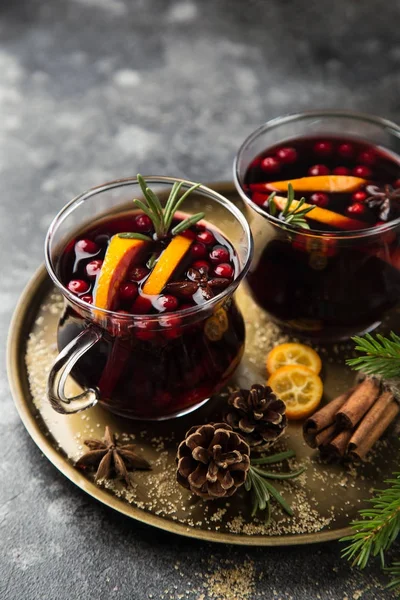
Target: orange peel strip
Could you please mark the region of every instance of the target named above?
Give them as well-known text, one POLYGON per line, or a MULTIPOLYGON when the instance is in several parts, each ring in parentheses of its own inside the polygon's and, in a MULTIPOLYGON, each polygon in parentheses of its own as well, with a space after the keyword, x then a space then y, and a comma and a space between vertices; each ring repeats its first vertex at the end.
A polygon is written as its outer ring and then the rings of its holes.
POLYGON ((192 244, 192 240, 182 235, 176 235, 171 241, 161 255, 143 287, 143 293, 150 295, 155 295, 160 294, 172 275, 174 271, 192 244))
MULTIPOLYGON (((304 203, 301 209, 312 208, 314 209, 306 214, 305 217, 336 228, 341 230, 345 230, 349 231, 354 230, 365 229, 368 227, 366 223, 360 220, 354 219, 329 210, 314 206, 312 204, 304 203)), ((274 201, 279 210, 283 210, 287 202, 287 198, 279 196, 275 196, 274 201)), ((289 212, 295 209, 298 205, 300 201, 293 200, 289 212)))
POLYGON ((117 293, 122 282, 125 279, 127 272, 135 258, 139 255, 148 242, 142 240, 121 238, 116 235, 111 238, 95 288, 93 303, 95 307, 103 309, 112 310, 117 293))
POLYGON ((288 184, 291 183, 295 192, 315 192, 346 193, 356 191, 360 186, 366 184, 367 180, 358 177, 341 175, 322 175, 320 176, 306 177, 290 180, 262 183, 250 184, 251 191, 259 192, 288 191, 288 184))

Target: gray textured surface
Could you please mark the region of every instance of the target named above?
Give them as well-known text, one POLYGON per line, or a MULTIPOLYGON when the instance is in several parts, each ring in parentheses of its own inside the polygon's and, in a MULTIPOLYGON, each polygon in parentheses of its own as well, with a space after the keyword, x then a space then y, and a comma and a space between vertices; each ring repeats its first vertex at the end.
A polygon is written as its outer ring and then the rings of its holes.
MULTIPOLYGON (((139 171, 184 176, 197 180, 229 179, 232 160, 239 143, 253 128, 266 119, 288 111, 311 108, 340 107, 373 112, 399 120, 400 46, 398 40, 399 4, 379 1, 322 3, 317 1, 195 0, 178 2, 159 0, 2 0, 0 7, 0 78, 1 276, 0 329, 5 341, 9 319, 21 290, 42 258, 42 240, 51 218, 66 201, 91 185, 139 171)), ((196 571, 212 574, 224 559, 229 569, 250 559, 257 573, 257 597, 306 600, 391 598, 382 588, 384 578, 376 566, 364 574, 352 570, 339 557, 338 543, 305 548, 252 550, 214 546, 175 537, 125 519, 90 499, 56 471, 28 437, 12 404, 4 368, 5 351, 2 343, 0 387, 0 438, 4 449, 0 463, 0 600, 153 599, 200 598, 200 594, 185 593, 200 583, 196 571)))

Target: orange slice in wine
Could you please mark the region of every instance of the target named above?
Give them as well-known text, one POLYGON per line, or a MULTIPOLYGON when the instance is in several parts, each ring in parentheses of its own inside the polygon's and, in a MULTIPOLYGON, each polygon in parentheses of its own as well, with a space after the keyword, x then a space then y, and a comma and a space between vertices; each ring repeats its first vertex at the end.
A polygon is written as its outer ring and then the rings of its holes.
MULTIPOLYGON (((310 208, 314 209, 305 215, 305 217, 341 230, 345 230, 349 231, 354 230, 365 229, 368 227, 367 223, 360 220, 354 219, 327 209, 320 208, 308 203, 304 203, 302 206, 303 209, 310 208)), ((274 196, 274 202, 281 212, 285 207, 287 202, 287 198, 279 196, 274 196)), ((293 199, 289 212, 295 209, 298 205, 299 201, 293 199)))
POLYGON ((117 234, 111 238, 96 285, 94 292, 93 304, 98 308, 112 310, 114 305, 119 288, 122 282, 126 277, 128 270, 134 261, 138 258, 148 242, 143 240, 120 238, 117 234))
POLYGON ((291 184, 295 192, 316 192, 339 193, 347 193, 355 191, 362 185, 366 184, 367 180, 358 177, 338 175, 322 175, 320 176, 306 177, 290 180, 262 183, 250 184, 250 189, 254 192, 288 191, 288 185, 291 184))
POLYGON ((162 253, 146 282, 143 287, 143 294, 154 295, 160 294, 172 275, 176 268, 187 252, 192 244, 192 240, 185 236, 181 235, 174 236, 170 243, 162 253))

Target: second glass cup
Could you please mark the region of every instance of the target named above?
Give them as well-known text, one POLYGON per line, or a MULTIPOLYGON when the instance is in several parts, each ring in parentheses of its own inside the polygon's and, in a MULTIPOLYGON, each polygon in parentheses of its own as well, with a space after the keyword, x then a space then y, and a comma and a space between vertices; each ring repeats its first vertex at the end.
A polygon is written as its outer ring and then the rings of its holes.
MULTIPOLYGON (((112 182, 91 190, 74 199, 58 214, 49 229, 45 245, 46 266, 51 278, 65 298, 65 311, 59 323, 58 336, 59 355, 50 374, 48 389, 49 398, 56 411, 63 413, 72 413, 93 406, 98 400, 107 409, 119 415, 130 418, 159 420, 187 413, 199 406, 222 387, 235 371, 243 354, 245 334, 243 318, 236 305, 233 294, 246 274, 252 257, 252 236, 246 219, 235 205, 209 188, 201 186, 187 197, 180 209, 185 215, 205 212, 204 223, 230 243, 234 251, 235 277, 227 287, 203 303, 169 313, 149 314, 127 314, 123 311, 113 311, 91 306, 82 295, 72 293, 65 278, 65 261, 78 241, 88 237, 88 232, 95 232, 99 241, 102 235, 110 236, 122 229, 112 230, 116 223, 127 222, 136 214, 131 199, 143 197, 136 178, 112 182), (83 388, 83 392, 74 398, 66 397, 65 384, 70 373, 83 388)), ((146 183, 158 196, 164 204, 176 180, 168 177, 146 177, 146 183)), ((192 184, 183 180, 181 192, 188 190, 192 184)))
MULTIPOLYGON (((312 112, 286 116, 266 123, 249 136, 240 148, 234 163, 234 177, 237 190, 247 206, 247 214, 254 238, 255 248, 254 257, 247 279, 253 298, 280 325, 296 335, 326 342, 339 340, 370 331, 380 324, 387 310, 393 308, 400 300, 400 217, 383 222, 378 218, 355 231, 321 226, 304 229, 285 223, 267 210, 263 204, 274 186, 262 183, 252 187, 266 192, 254 194, 249 186, 249 173, 255 163, 259 181, 289 180, 310 175, 336 174, 357 176, 372 179, 382 177, 378 170, 379 164, 388 165, 389 180, 381 179, 381 189, 375 186, 375 191, 398 195, 394 203, 400 202, 400 196, 396 189, 400 182, 400 142, 400 127, 381 118, 342 112, 312 112), (263 173, 259 166, 263 156, 268 156, 263 173), (281 155, 283 164, 279 171, 278 159, 281 155), (272 156, 284 146, 277 159, 272 156), (370 166, 376 156, 378 163, 370 166), (360 165, 361 157, 365 163, 360 165)), ((374 215, 373 210, 362 204, 370 192, 368 185, 363 185, 358 195, 352 194, 354 204, 347 208, 347 194, 315 194, 308 202, 332 203, 338 210, 327 216, 335 218, 357 217, 356 212, 374 215)), ((335 181, 335 177, 328 181, 318 180, 326 184, 335 181)), ((288 191, 277 193, 286 197, 288 191)), ((297 199, 304 194, 296 193, 297 199)))

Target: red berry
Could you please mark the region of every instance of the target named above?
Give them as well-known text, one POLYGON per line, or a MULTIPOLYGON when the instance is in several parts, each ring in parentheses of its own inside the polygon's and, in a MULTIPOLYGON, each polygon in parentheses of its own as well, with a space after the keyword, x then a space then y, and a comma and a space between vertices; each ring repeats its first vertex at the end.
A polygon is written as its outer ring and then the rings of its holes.
POLYGON ((280 163, 276 158, 272 157, 265 157, 261 162, 261 166, 262 170, 266 172, 271 173, 277 172, 280 168, 280 163))
POLYGON ((88 294, 86 295, 82 295, 80 299, 89 304, 91 304, 93 303, 93 299, 92 295, 88 294))
POLYGON ((194 304, 186 303, 180 305, 180 310, 184 310, 189 308, 193 308, 194 304))
POLYGON ((398 179, 393 183, 393 187, 397 189, 400 188, 400 178, 398 179))
POLYGON ((145 233, 150 232, 153 228, 153 224, 150 218, 145 214, 139 214, 134 217, 134 228, 136 232, 141 232, 145 233))
POLYGON ((128 278, 130 281, 137 282, 141 281, 148 275, 149 271, 147 268, 141 266, 137 266, 135 267, 134 267, 129 271, 128 278))
POLYGON ((250 163, 249 168, 251 169, 255 169, 259 167, 261 162, 261 158, 259 157, 257 157, 250 163))
POLYGON ((371 170, 367 166, 363 165, 357 165, 352 171, 352 175, 356 177, 365 178, 370 178, 372 174, 371 170))
POLYGON ((84 294, 88 291, 90 286, 89 285, 86 281, 82 280, 71 280, 67 285, 68 290, 77 295, 84 294))
POLYGON ((332 172, 335 176, 336 175, 346 176, 350 174, 350 169, 346 168, 348 167, 341 166, 337 166, 339 167, 334 168, 332 172))
POLYGON ((266 194, 258 192, 254 192, 251 194, 251 198, 253 202, 260 206, 266 206, 266 208, 268 204, 267 201, 269 197, 269 194, 266 194))
POLYGON ((288 164, 296 162, 297 158, 297 152, 295 148, 289 147, 284 147, 277 151, 277 157, 284 163, 288 163, 288 164))
POLYGON ((100 272, 103 262, 103 260, 93 260, 87 264, 85 269, 86 271, 87 276, 91 279, 95 279, 100 272))
POLYGON ((206 247, 203 243, 199 242, 192 244, 191 249, 191 253, 194 258, 200 259, 206 256, 207 252, 206 247))
POLYGON ((150 299, 139 295, 136 299, 132 306, 132 310, 133 314, 148 314, 151 312, 152 308, 152 303, 150 299))
POLYGON ((169 339, 175 339, 181 336, 182 332, 181 329, 182 319, 177 316, 170 316, 163 319, 160 323, 163 328, 165 328, 164 335, 169 339))
POLYGON ((207 261, 201 260, 197 260, 199 261, 195 261, 192 265, 193 268, 198 269, 202 268, 209 269, 210 269, 210 265, 207 261))
POLYGON ((321 164, 319 164, 312 166, 308 171, 308 175, 311 176, 317 176, 326 175, 330 174, 330 170, 326 166, 321 164))
POLYGON ((210 260, 214 264, 226 263, 229 259, 229 253, 227 249, 223 246, 220 245, 216 245, 212 250, 209 255, 210 260))
POLYGON ((156 334, 153 330, 154 330, 155 326, 154 322, 150 320, 146 320, 136 324, 137 329, 135 329, 135 334, 137 338, 143 341, 148 341, 155 338, 156 334))
POLYGON ((160 295, 156 301, 157 307, 160 312, 170 312, 175 311, 178 307, 179 303, 177 298, 174 296, 168 294, 165 295, 160 295))
POLYGON ((354 155, 354 148, 351 144, 347 143, 342 143, 338 148, 338 154, 343 157, 346 158, 352 158, 354 155))
POLYGON ((323 208, 329 205, 329 197, 327 194, 320 192, 315 192, 310 196, 309 201, 310 203, 320 207, 323 208))
POLYGON ((316 154, 323 156, 327 156, 331 155, 333 150, 333 146, 331 142, 327 141, 320 141, 315 144, 313 149, 316 154))
POLYGON ((208 230, 204 230, 204 231, 199 232, 196 237, 196 239, 206 245, 210 245, 215 243, 215 238, 212 232, 208 230))
POLYGON ((138 288, 136 284, 134 283, 124 283, 120 286, 119 293, 120 299, 124 301, 132 301, 137 297, 138 293, 138 288))
POLYGON ((233 268, 230 264, 226 263, 221 263, 216 266, 214 270, 215 275, 219 277, 225 278, 229 278, 233 277, 233 272, 234 274, 233 268))
POLYGON ((96 243, 91 240, 87 239, 83 239, 78 241, 75 246, 75 250, 76 252, 85 253, 92 255, 93 255, 99 252, 99 247, 96 243))
POLYGON ((355 202, 363 202, 368 196, 366 192, 361 190, 354 192, 352 196, 352 201, 355 202))
POLYGON ((371 165, 375 164, 377 157, 375 152, 371 150, 363 150, 358 157, 358 161, 363 164, 367 165, 371 165))
POLYGON ((347 212, 351 215, 362 215, 365 213, 366 209, 365 205, 361 203, 357 202, 347 207, 347 212))

